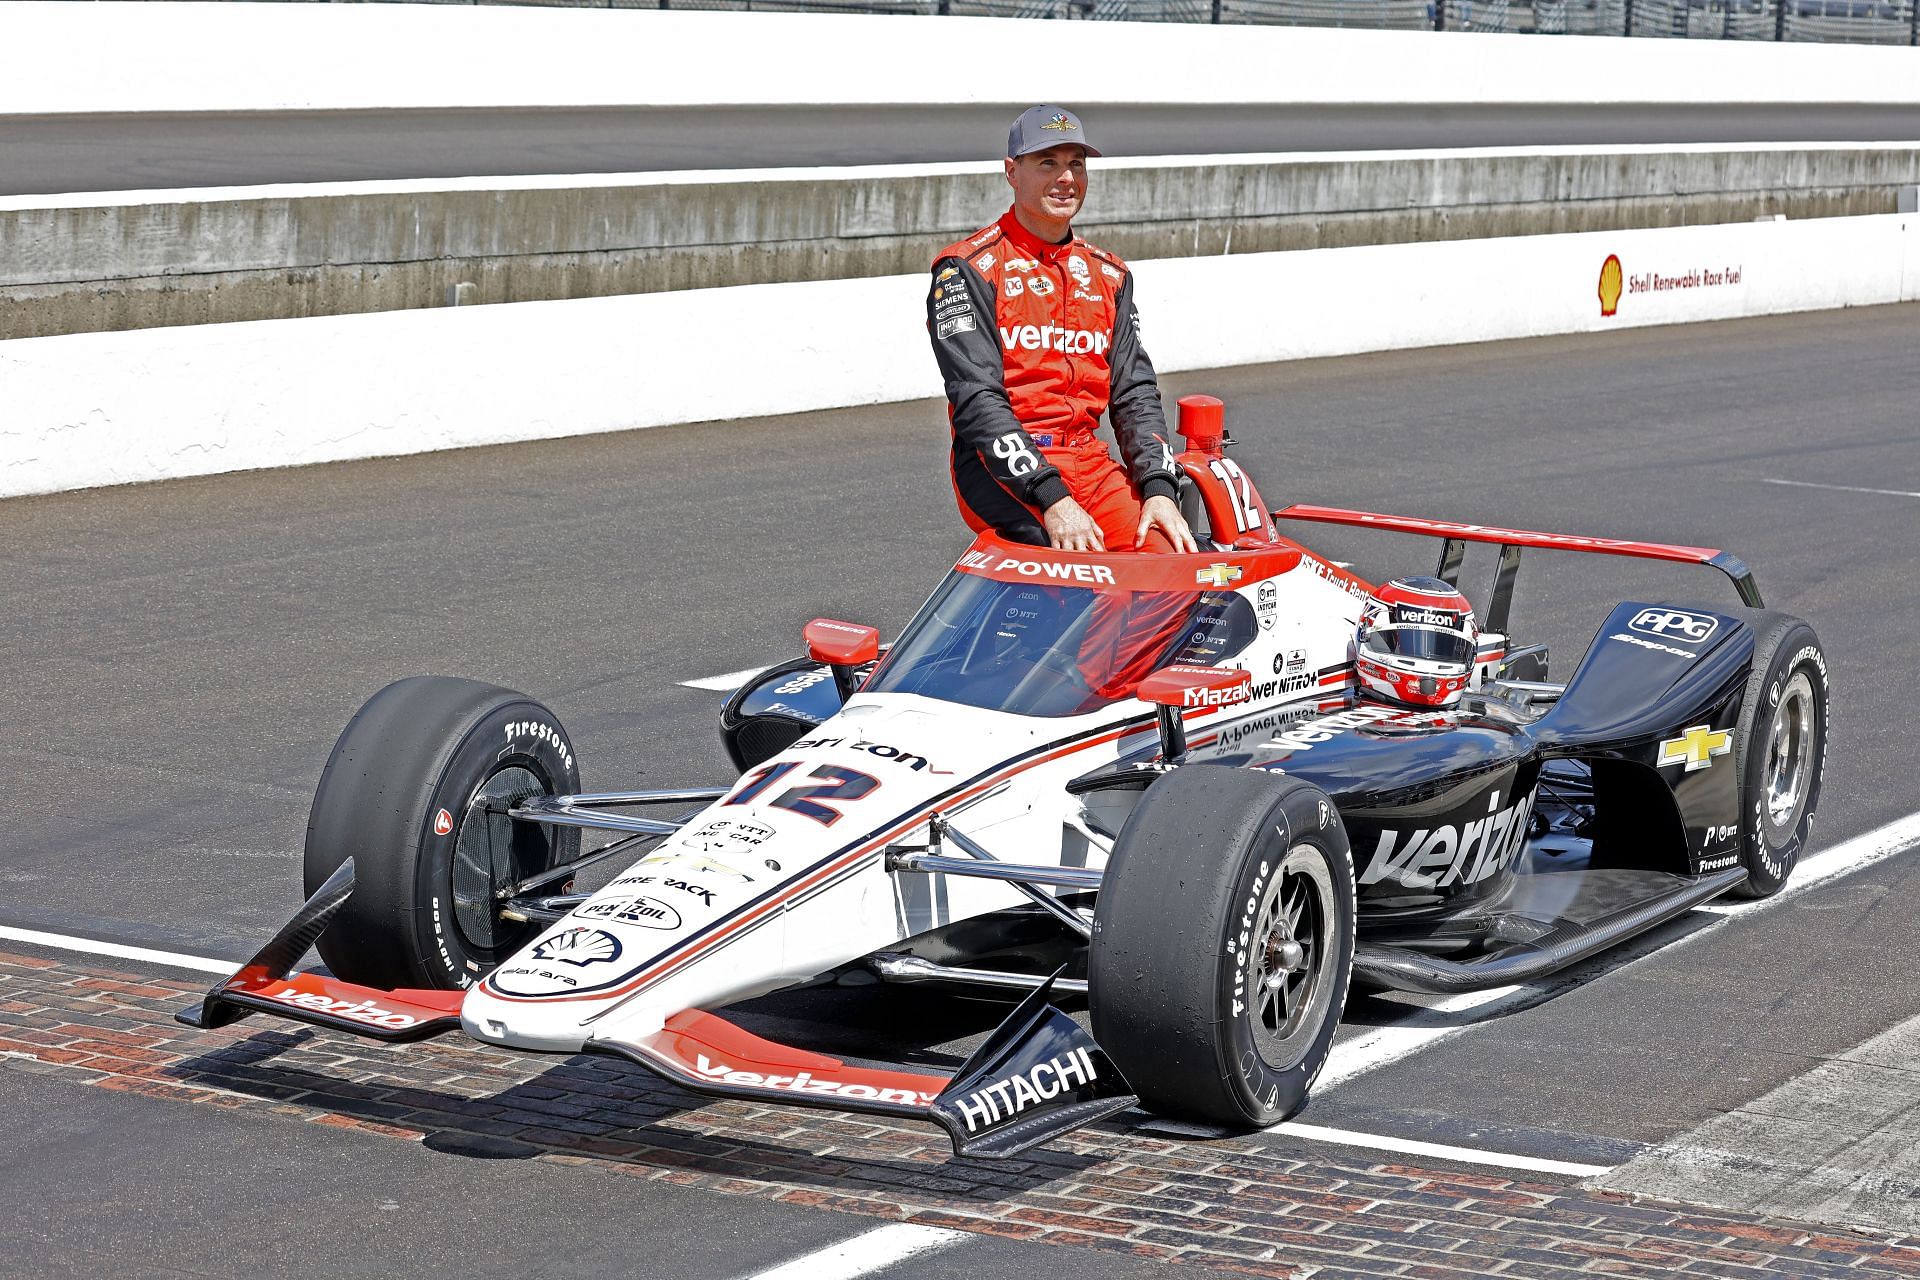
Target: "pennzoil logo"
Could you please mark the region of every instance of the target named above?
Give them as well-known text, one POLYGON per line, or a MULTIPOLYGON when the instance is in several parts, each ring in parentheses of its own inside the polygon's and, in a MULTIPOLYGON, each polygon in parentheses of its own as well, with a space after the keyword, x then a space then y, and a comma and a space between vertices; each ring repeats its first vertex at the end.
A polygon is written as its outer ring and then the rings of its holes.
POLYGON ((1731 752, 1731 731, 1714 731, 1705 724, 1687 728, 1680 737, 1663 741, 1659 745, 1660 752, 1657 763, 1662 767, 1683 764, 1685 773, 1711 767, 1714 758, 1731 752))

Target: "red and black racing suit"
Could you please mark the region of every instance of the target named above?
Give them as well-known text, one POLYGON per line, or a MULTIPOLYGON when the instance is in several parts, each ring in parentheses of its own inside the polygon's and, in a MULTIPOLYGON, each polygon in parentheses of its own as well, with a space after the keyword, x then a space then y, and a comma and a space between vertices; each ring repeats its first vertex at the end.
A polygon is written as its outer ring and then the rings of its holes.
POLYGON ((1060 244, 1047 244, 1021 225, 1010 210, 994 224, 942 251, 934 260, 927 319, 950 407, 953 484, 963 517, 974 530, 992 529, 1009 540, 1047 545, 1041 513, 1071 495, 1100 526, 1108 550, 1172 550, 1157 527, 1135 548, 1141 501, 1156 495, 1177 499, 1177 484, 1155 372, 1138 339, 1131 274, 1120 258, 1075 236, 1060 244), (1095 431, 1106 412, 1128 469, 1123 473, 1095 431))

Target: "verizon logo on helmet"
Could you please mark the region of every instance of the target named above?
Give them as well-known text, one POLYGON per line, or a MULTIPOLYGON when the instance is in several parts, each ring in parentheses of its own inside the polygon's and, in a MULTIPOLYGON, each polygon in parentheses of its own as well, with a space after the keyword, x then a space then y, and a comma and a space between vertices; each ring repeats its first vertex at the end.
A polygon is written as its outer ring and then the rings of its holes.
POLYGON ((1092 1085, 1098 1076, 1087 1048, 1077 1047, 1057 1057, 1036 1064, 1026 1071, 987 1085, 963 1098, 952 1099, 970 1134, 984 1125, 994 1124, 1074 1088, 1092 1085))
POLYGON ((1017 349, 1058 351, 1070 354, 1102 354, 1108 349, 1109 339, 1107 334, 1087 331, 1027 324, 1010 327, 1001 326, 999 330, 1003 347, 1009 351, 1017 349))

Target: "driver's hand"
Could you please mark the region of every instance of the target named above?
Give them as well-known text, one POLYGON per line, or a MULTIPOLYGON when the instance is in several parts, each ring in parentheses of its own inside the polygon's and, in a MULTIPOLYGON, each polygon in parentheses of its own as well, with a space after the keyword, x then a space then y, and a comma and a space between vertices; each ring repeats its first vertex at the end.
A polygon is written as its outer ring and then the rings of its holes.
POLYGON ((1106 548, 1100 527, 1072 497, 1059 499, 1043 513, 1043 525, 1053 548, 1078 552, 1104 552, 1106 548))
POLYGON ((1176 503, 1163 495, 1156 495, 1143 502, 1141 518, 1136 534, 1136 545, 1142 545, 1150 528, 1158 527, 1171 543, 1174 551, 1193 553, 1198 551, 1196 542, 1176 503))

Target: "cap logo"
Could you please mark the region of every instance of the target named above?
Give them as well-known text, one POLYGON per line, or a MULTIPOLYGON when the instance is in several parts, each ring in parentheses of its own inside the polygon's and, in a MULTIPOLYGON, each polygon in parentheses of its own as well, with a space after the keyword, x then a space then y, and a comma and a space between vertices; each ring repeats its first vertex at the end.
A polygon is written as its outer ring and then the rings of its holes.
POLYGON ((1077 127, 1073 121, 1063 113, 1058 113, 1039 127, 1044 130, 1061 131, 1076 131, 1077 127))

